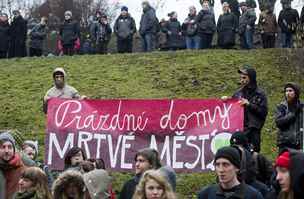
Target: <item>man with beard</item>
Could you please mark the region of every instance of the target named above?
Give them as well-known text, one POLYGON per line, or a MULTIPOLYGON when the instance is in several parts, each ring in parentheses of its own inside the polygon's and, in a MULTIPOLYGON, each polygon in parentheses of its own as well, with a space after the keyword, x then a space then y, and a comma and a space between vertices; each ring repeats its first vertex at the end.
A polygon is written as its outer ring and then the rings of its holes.
POLYGON ((84 96, 80 96, 77 90, 73 87, 67 84, 67 77, 66 73, 63 68, 56 68, 53 73, 54 85, 51 89, 49 89, 44 97, 43 106, 43 110, 46 114, 47 112, 47 108, 48 100, 51 98, 55 97, 59 98, 76 99, 82 99, 86 97, 84 96))
MULTIPOLYGON (((256 79, 256 73, 255 69, 247 65, 237 71, 240 75, 240 82, 241 88, 236 91, 232 97, 239 99, 239 104, 244 107, 244 132, 247 138, 249 143, 255 152, 260 152, 261 130, 265 122, 267 114, 268 114, 267 99, 266 95, 263 90, 258 87, 256 79)), ((227 95, 222 97, 223 101, 224 100, 228 99, 227 95)))
POLYGON ((198 199, 216 199, 233 198, 256 199, 261 199, 263 198, 260 192, 259 192, 250 186, 244 183, 239 181, 237 175, 240 170, 241 164, 241 160, 240 155, 237 149, 229 146, 221 148, 216 152, 214 162, 215 168, 215 172, 217 176, 218 180, 218 184, 212 185, 206 187, 201 191, 200 191, 198 195, 198 199))
POLYGON ((300 131, 303 129, 303 109, 304 105, 300 100, 300 89, 298 85, 292 82, 285 84, 284 89, 284 100, 277 106, 275 114, 275 119, 276 125, 279 130, 277 139, 277 146, 279 147, 279 151, 281 151, 285 148, 302 149, 303 145, 302 137, 304 133, 300 131))
POLYGON ((22 160, 22 158, 20 154, 16 152, 15 141, 15 140, 12 135, 8 132, 4 132, 0 134, 0 174, 0 197, 4 199, 12 199, 18 188, 18 182, 21 175, 25 168, 26 168, 22 160))

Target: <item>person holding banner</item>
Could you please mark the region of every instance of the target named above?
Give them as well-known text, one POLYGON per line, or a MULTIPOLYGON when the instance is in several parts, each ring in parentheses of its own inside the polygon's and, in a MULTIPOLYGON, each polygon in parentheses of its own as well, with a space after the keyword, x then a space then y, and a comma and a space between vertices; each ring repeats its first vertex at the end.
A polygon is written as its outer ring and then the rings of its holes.
POLYGON ((77 90, 73 87, 67 84, 67 76, 65 70, 62 68, 57 68, 53 71, 53 75, 54 85, 51 89, 49 89, 44 97, 43 102, 43 109, 44 113, 47 113, 47 108, 48 100, 51 98, 55 97, 59 98, 76 99, 83 99, 87 97, 83 96, 80 96, 77 90))
POLYGON ((261 131, 262 127, 263 127, 268 113, 267 100, 266 93, 265 95, 264 91, 257 86, 256 75, 256 70, 250 66, 246 65, 244 67, 238 70, 238 72, 240 75, 240 82, 241 88, 234 93, 233 98, 239 98, 239 104, 244 107, 244 132, 246 135, 250 144, 253 146, 253 150, 260 153, 261 131))
POLYGON ((303 129, 303 109, 304 105, 300 100, 300 87, 296 84, 291 82, 285 84, 284 89, 285 94, 284 100, 277 106, 275 114, 275 120, 277 128, 279 129, 277 139, 277 143, 280 153, 284 148, 303 149, 303 132, 300 131, 303 129))
POLYGON ((200 191, 198 195, 198 199, 219 199, 231 198, 254 199, 264 199, 260 192, 248 185, 243 182, 240 182, 237 177, 241 167, 241 158, 239 153, 237 149, 231 146, 227 146, 221 148, 216 152, 214 162, 215 168, 215 172, 217 176, 218 180, 218 184, 208 186, 204 188, 200 191))
POLYGON ((125 183, 119 196, 119 199, 132 199, 133 195, 135 192, 136 187, 140 180, 143 173, 148 170, 153 169, 159 169, 161 166, 160 160, 157 151, 153 149, 147 148, 145 148, 138 151, 135 156, 135 176, 131 179, 125 183))

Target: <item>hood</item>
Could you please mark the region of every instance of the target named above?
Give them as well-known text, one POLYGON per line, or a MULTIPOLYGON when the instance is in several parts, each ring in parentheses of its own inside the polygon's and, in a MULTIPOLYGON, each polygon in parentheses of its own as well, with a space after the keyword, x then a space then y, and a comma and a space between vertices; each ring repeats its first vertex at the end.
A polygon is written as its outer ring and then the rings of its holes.
POLYGON ((289 82, 285 84, 284 87, 284 97, 285 95, 285 91, 287 87, 288 89, 288 87, 293 89, 295 92, 296 97, 296 101, 298 101, 300 99, 300 95, 301 93, 300 88, 296 83, 292 82, 289 82))
POLYGON ((257 87, 256 74, 256 70, 250 66, 246 65, 243 68, 238 70, 238 73, 248 75, 250 80, 249 84, 246 86, 244 87, 247 88, 252 89, 256 89, 257 87))
POLYGON ((67 170, 59 175, 59 176, 54 182, 52 187, 52 191, 54 198, 59 199, 65 198, 64 197, 64 190, 67 185, 72 182, 77 186, 80 193, 81 198, 83 197, 85 189, 85 186, 83 178, 81 173, 77 171, 73 170, 67 170))
POLYGON ((87 188, 89 192, 91 199, 97 199, 104 198, 108 198, 110 194, 108 192, 108 188, 111 182, 111 178, 108 173, 108 172, 102 169, 96 169, 84 174, 83 175, 84 181, 87 188))
POLYGON ((65 81, 67 77, 65 70, 63 68, 59 67, 57 67, 53 72, 53 78, 54 78, 56 73, 62 73, 64 77, 65 81))

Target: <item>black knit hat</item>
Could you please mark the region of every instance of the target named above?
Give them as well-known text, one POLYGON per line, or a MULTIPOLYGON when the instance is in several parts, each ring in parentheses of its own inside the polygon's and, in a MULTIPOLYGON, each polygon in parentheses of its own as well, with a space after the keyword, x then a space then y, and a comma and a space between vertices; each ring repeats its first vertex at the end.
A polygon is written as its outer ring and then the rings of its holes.
POLYGON ((241 165, 241 159, 239 151, 235 148, 230 146, 226 146, 219 149, 218 150, 215 155, 215 159, 214 161, 215 163, 217 159, 222 158, 229 160, 233 165, 239 169, 240 169, 241 165))

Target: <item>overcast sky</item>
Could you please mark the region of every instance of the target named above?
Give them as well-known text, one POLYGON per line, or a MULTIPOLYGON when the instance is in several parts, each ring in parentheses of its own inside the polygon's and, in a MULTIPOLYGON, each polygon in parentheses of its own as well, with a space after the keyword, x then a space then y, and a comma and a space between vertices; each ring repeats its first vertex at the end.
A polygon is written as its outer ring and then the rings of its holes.
MULTIPOLYGON (((172 11, 177 11, 179 21, 182 23, 187 16, 189 6, 193 5, 200 11, 201 7, 199 3, 199 0, 166 0, 163 7, 157 10, 157 16, 159 19, 166 18, 167 20, 167 13, 171 12, 172 11)), ((121 5, 125 5, 129 8, 129 12, 135 19, 137 24, 139 24, 139 22, 142 12, 141 4, 142 0, 109 0, 112 1, 116 2, 118 1, 121 5)), ((298 9, 299 13, 300 14, 302 6, 304 5, 304 0, 294 0, 292 3, 292 7, 298 9)), ((221 7, 220 0, 215 0, 215 10, 216 20, 221 13, 221 7)), ((280 0, 277 0, 277 2, 275 8, 278 17, 279 12, 281 9, 280 0)), ((152 6, 155 6, 157 0, 149 0, 152 6)), ((256 9, 257 13, 258 15, 259 13, 259 9, 256 9)), ((243 0, 239 0, 239 2, 245 1, 243 0)))

